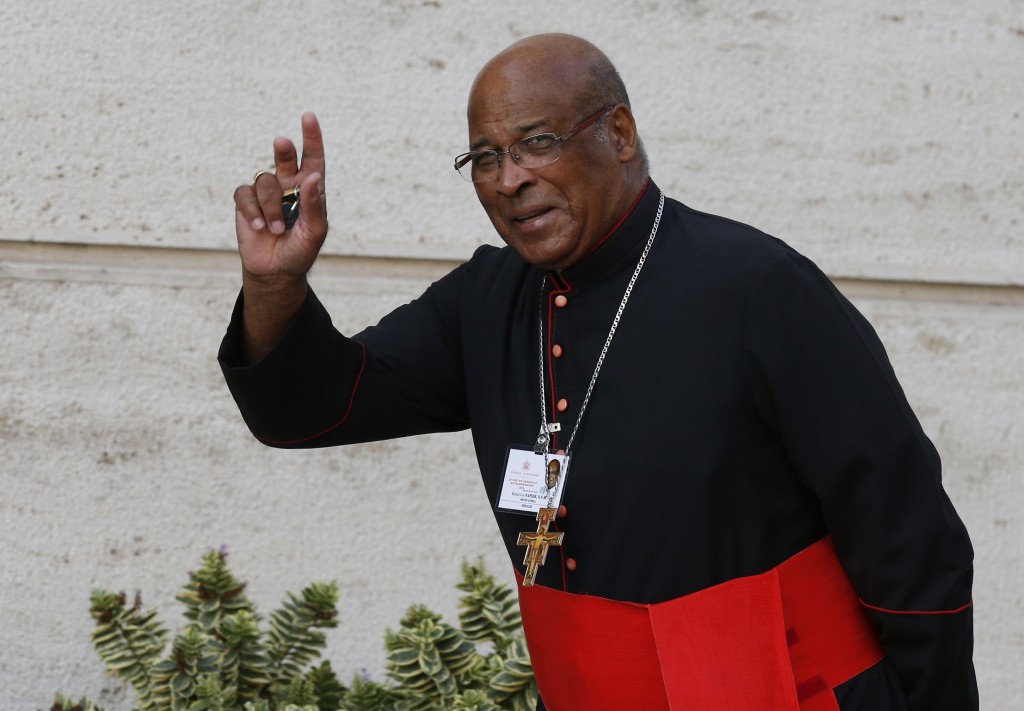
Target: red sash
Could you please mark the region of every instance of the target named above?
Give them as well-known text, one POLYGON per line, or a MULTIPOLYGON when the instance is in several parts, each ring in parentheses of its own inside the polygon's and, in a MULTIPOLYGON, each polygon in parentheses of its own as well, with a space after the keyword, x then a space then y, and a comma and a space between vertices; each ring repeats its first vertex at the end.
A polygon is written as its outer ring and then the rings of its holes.
POLYGON ((705 711, 840 711, 832 689, 883 659, 884 653, 828 538, 824 538, 767 573, 733 580, 680 598, 656 604, 638 604, 564 592, 540 586, 518 587, 522 618, 540 694, 548 711, 705 711))

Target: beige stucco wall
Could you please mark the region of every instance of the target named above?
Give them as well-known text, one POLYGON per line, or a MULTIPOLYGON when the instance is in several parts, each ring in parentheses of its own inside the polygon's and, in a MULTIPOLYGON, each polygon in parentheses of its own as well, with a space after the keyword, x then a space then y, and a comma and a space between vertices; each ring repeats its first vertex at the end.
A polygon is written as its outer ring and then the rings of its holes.
POLYGON ((332 235, 312 280, 342 328, 357 329, 411 297, 492 234, 468 187, 450 170, 451 157, 465 145, 464 96, 477 68, 495 51, 524 34, 553 29, 583 34, 607 50, 624 75, 660 187, 698 209, 726 214, 779 235, 822 265, 876 324, 910 399, 945 460, 947 488, 971 531, 976 547, 977 662, 985 708, 1016 709, 1024 701, 1023 428, 1024 406, 1024 2, 1014 0, 830 3, 661 1, 500 3, 439 1, 179 3, 50 0, 7 7, 0 33, 0 146, 6 159, 0 185, 0 708, 43 708, 57 689, 129 708, 90 650, 87 595, 95 584, 135 591, 177 625, 173 595, 206 548, 228 544, 233 566, 264 609, 311 580, 337 578, 342 585, 341 629, 332 635, 329 656, 346 677, 365 666, 378 678, 383 672, 382 633, 415 600, 453 616, 459 559, 483 554, 494 571, 509 575, 464 433, 311 453, 267 451, 246 434, 213 360, 239 281, 233 243, 231 191, 270 160, 270 139, 296 134, 301 111, 317 110, 326 133, 332 235))

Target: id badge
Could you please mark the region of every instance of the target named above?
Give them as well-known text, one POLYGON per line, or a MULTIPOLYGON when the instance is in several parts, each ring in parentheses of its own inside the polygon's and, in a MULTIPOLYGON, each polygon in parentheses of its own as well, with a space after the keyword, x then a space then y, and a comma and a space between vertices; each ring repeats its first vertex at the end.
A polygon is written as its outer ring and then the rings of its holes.
POLYGON ((533 448, 509 447, 503 478, 496 505, 498 511, 535 516, 541 508, 558 508, 561 502, 569 466, 569 455, 548 454, 545 463, 545 455, 534 453, 533 448), (554 484, 552 492, 549 483, 554 484))

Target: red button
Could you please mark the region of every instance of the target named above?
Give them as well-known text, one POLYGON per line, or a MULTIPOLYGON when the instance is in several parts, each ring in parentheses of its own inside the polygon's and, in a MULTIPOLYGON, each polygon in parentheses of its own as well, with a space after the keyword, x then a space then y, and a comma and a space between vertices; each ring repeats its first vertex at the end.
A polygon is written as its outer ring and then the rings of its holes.
POLYGON ((569 571, 575 571, 577 567, 577 563, 574 558, 568 558, 565 563, 566 567, 569 571))
POLYGON ((558 509, 557 515, 559 518, 563 518, 567 516, 567 509, 565 505, 560 505, 558 509))
POLYGON ((565 412, 568 408, 568 401, 564 398, 557 401, 556 408, 558 412, 565 412))
POLYGON ((560 358, 563 354, 563 349, 560 345, 556 344, 552 346, 552 355, 556 358, 560 358))
POLYGON ((566 296, 560 294, 555 297, 554 301, 555 305, 559 308, 563 308, 567 305, 568 301, 566 296))

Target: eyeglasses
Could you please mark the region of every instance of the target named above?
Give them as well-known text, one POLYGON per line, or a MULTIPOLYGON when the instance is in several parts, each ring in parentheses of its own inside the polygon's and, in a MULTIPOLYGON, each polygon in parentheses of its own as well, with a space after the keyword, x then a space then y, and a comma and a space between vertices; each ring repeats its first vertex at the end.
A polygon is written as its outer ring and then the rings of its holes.
POLYGON ((612 105, 600 110, 573 127, 560 136, 553 133, 541 133, 522 138, 509 146, 506 151, 487 150, 467 152, 456 157, 454 167, 467 182, 486 182, 495 180, 499 174, 503 155, 508 154, 519 166, 529 169, 536 169, 550 164, 560 159, 562 143, 610 113, 616 106, 612 105))

